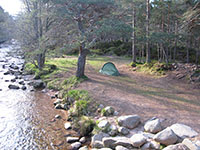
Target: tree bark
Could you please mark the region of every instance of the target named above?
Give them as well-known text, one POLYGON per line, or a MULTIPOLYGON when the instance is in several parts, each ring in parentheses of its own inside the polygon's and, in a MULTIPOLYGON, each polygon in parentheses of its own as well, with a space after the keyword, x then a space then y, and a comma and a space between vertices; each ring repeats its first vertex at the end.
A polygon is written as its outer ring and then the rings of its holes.
MULTIPOLYGON (((80 52, 77 65, 76 77, 80 78, 85 76, 84 71, 85 73, 85 69, 86 57, 89 52, 89 50, 85 49, 85 41, 81 42, 80 48, 80 52)), ((84 38, 84 35, 85 33, 81 19, 79 19, 78 22, 78 27, 82 37, 84 38)))
MULTIPOLYGON (((174 49, 173 53, 174 51, 173 56, 173 62, 175 62, 176 58, 177 44, 177 37, 175 37, 174 49)), ((178 23, 179 22, 175 21, 175 36, 177 36, 178 32, 178 23)))
POLYGON ((149 8, 149 0, 146 0, 146 41, 147 39, 146 44, 146 63, 150 63, 151 59, 150 61, 150 53, 149 38, 149 19, 150 15, 149 8))
POLYGON ((132 7, 133 11, 132 9, 132 16, 133 14, 132 19, 132 30, 133 28, 132 37, 132 62, 136 62, 136 53, 135 38, 135 31, 136 17, 135 13, 136 13, 135 9, 135 5, 134 3, 132 7))
POLYGON ((80 53, 78 59, 77 69, 76 73, 76 77, 80 78, 86 75, 84 73, 85 71, 85 69, 86 57, 88 53, 88 50, 83 48, 84 46, 84 44, 81 44, 80 49, 80 53))
POLYGON ((189 63, 189 48, 191 47, 190 43, 191 43, 190 35, 189 38, 186 44, 187 44, 186 48, 187 46, 186 51, 186 62, 189 63))

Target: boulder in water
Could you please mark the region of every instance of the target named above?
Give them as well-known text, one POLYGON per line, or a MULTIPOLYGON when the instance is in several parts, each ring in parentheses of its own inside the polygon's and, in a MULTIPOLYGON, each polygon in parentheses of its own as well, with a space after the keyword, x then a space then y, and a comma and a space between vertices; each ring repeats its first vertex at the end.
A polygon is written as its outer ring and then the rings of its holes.
POLYGON ((19 86, 15 85, 14 85, 9 85, 8 88, 11 89, 17 89, 15 90, 20 89, 19 86))

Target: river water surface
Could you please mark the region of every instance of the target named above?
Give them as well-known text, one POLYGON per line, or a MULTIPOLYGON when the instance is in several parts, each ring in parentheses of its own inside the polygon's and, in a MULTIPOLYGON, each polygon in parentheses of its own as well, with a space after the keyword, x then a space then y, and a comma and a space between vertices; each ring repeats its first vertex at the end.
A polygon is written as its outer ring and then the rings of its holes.
MULTIPOLYGON (((53 102, 50 98, 50 96, 41 91, 31 91, 31 87, 27 85, 29 78, 22 76, 22 79, 18 79, 12 83, 10 80, 16 77, 13 75, 4 75, 5 72, 9 70, 11 64, 16 64, 20 69, 25 61, 18 55, 20 48, 16 45, 4 45, 0 50, 0 150, 19 150, 56 149, 68 149, 66 144, 65 139, 68 133, 63 129, 63 125, 66 119, 58 119, 54 119, 56 114, 60 114, 64 118, 65 118, 65 114, 60 111, 54 109, 53 102), (27 90, 18 89, 20 90, 12 90, 8 88, 8 84, 14 84, 21 87, 23 85, 19 85, 18 82, 24 80, 27 90)), ((20 75, 17 76, 20 78, 20 75)))

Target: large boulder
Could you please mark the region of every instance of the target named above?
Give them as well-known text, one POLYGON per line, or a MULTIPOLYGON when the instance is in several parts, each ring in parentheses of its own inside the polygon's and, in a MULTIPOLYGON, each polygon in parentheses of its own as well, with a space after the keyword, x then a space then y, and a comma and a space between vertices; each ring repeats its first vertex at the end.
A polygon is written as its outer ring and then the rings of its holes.
POLYGON ((190 127, 186 125, 177 123, 175 124, 174 124, 170 127, 173 132, 179 137, 183 139, 186 138, 190 138, 194 137, 198 135, 199 134, 190 127))
POLYGON ((104 147, 106 147, 114 149, 115 147, 121 145, 119 146, 123 146, 129 149, 132 148, 132 143, 130 139, 125 137, 106 137, 104 138, 103 139, 103 143, 104 147))
POLYGON ((182 144, 186 145, 190 150, 200 150, 200 146, 199 146, 194 142, 191 140, 187 138, 183 140, 182 144))
POLYGON ((162 131, 158 133, 154 136, 154 140, 161 143, 161 144, 168 145, 166 146, 173 144, 177 142, 178 138, 174 132, 168 127, 169 128, 167 128, 162 131))
POLYGON ((130 139, 134 147, 138 147, 139 148, 144 144, 146 143, 147 139, 146 135, 145 137, 142 133, 140 134, 139 132, 138 134, 134 134, 130 139))
POLYGON ((157 133, 161 131, 162 129, 162 128, 161 124, 160 119, 152 119, 154 120, 150 120, 145 123, 144 127, 145 131, 152 133, 157 133))
POLYGON ((103 146, 102 138, 103 139, 105 137, 109 137, 109 135, 105 133, 101 132, 99 134, 95 134, 92 138, 91 140, 91 144, 92 148, 102 148, 103 146))
POLYGON ((33 82, 32 81, 32 86, 36 89, 40 89, 45 88, 45 83, 41 80, 37 80, 33 82))
POLYGON ((140 122, 140 117, 137 115, 129 115, 125 116, 120 116, 117 120, 119 125, 127 128, 132 129, 138 126, 140 122))
POLYGON ((191 149, 187 149, 189 148, 183 144, 180 143, 175 145, 170 145, 164 148, 163 150, 189 150, 191 149))
POLYGON ((118 145, 120 146, 116 146, 115 150, 129 150, 129 149, 125 147, 118 145))

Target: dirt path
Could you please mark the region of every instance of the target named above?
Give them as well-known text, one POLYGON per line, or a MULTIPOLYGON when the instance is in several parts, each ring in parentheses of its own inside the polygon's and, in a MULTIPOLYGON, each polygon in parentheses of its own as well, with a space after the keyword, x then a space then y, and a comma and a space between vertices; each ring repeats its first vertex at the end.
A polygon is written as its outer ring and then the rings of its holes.
POLYGON ((92 96, 101 103, 102 103, 106 106, 110 105, 114 107, 120 114, 138 114, 145 120, 155 116, 166 120, 166 125, 178 122, 186 124, 192 127, 200 133, 200 90, 194 89, 189 85, 176 80, 174 80, 167 76, 161 78, 157 78, 146 75, 139 73, 130 71, 126 65, 118 64, 117 63, 117 67, 122 76, 116 77, 110 76, 106 76, 99 73, 91 66, 87 66, 86 70, 86 74, 89 78, 89 80, 82 83, 79 87, 80 89, 84 89, 89 91, 92 96))

